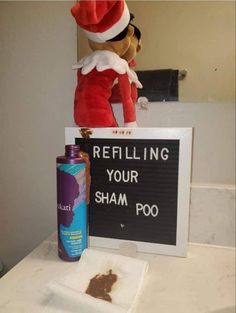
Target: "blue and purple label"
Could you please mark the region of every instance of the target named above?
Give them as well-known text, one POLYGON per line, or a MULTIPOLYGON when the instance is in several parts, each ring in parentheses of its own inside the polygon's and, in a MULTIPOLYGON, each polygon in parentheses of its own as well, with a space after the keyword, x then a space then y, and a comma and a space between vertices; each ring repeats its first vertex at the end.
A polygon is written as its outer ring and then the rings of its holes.
POLYGON ((57 163, 57 179, 58 201, 58 229, 59 251, 60 257, 69 258, 75 258, 80 257, 83 251, 87 246, 87 218, 86 195, 86 180, 85 163, 71 164, 67 164, 57 163))

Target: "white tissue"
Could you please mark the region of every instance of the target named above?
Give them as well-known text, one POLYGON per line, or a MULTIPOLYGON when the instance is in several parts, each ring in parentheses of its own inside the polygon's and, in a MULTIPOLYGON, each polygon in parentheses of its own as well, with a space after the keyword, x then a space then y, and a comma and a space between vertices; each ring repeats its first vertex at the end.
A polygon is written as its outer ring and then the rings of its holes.
POLYGON ((91 249, 86 249, 83 253, 76 269, 68 273, 57 280, 50 283, 49 287, 53 294, 52 298, 45 309, 44 313, 60 313, 64 312, 77 313, 130 313, 133 309, 140 293, 146 271, 148 267, 148 263, 144 261, 120 255, 102 252, 91 249), (91 279, 98 274, 107 274, 110 270, 119 277, 113 286, 111 291, 109 294, 113 301, 110 303, 104 300, 97 299, 85 293, 91 279))

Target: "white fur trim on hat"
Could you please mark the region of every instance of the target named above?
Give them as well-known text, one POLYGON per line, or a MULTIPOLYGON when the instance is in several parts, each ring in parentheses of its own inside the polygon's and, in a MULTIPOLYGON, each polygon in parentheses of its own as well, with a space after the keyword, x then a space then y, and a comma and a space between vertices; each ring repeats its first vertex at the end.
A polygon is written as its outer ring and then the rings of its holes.
POLYGON ((84 31, 88 39, 95 42, 101 43, 111 39, 118 35, 121 32, 127 27, 130 21, 130 15, 129 10, 125 2, 124 5, 124 9, 121 17, 117 23, 115 24, 110 28, 104 32, 100 32, 96 33, 85 30, 84 31))

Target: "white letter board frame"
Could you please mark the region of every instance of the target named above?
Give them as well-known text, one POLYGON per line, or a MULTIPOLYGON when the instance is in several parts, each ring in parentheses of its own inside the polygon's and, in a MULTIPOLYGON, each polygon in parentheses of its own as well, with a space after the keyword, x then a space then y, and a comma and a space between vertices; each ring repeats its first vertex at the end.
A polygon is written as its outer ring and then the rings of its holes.
MULTIPOLYGON (((163 244, 148 242, 110 238, 89 236, 89 246, 105 248, 119 249, 121 243, 128 242, 134 243, 137 247, 137 251, 147 253, 159 254, 186 257, 187 253, 187 249, 189 228, 189 217, 190 195, 191 166, 192 156, 192 128, 91 128, 92 132, 90 138, 107 139, 144 139, 177 140, 179 141, 179 149, 178 180, 177 207, 177 218, 176 241, 176 245, 163 244)), ((67 127, 65 130, 65 144, 75 144, 75 138, 82 138, 80 132, 81 128, 77 127, 67 127)))

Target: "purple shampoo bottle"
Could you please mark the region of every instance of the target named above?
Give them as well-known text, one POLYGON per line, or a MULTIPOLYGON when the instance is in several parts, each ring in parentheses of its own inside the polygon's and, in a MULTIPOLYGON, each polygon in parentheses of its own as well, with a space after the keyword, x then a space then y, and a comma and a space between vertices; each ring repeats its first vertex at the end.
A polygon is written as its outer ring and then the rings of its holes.
POLYGON ((83 251, 87 246, 87 217, 86 194, 86 164, 80 153, 80 147, 77 145, 65 145, 65 156, 61 156, 56 158, 57 164, 57 212, 58 234, 58 253, 60 258, 66 261, 74 261, 79 260, 83 251))

